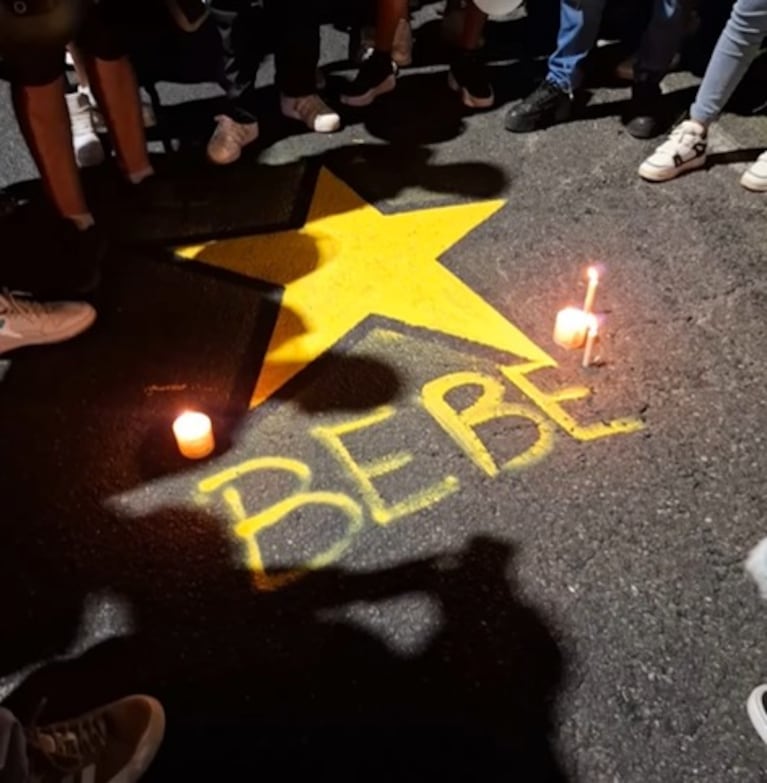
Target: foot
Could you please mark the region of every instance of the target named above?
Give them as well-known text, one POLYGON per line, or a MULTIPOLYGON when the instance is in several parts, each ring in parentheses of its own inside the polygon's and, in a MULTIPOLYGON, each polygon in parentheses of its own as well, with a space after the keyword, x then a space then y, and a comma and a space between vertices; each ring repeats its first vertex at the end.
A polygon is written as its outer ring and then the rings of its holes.
POLYGON ((449 74, 448 82, 451 89, 460 93, 463 104, 467 107, 473 109, 484 109, 492 107, 494 103, 494 92, 490 82, 487 68, 476 52, 463 50, 452 62, 449 74))
POLYGON ((763 152, 759 157, 743 174, 740 181, 742 186, 749 190, 757 192, 767 192, 767 152, 763 152))
POLYGON ((101 164, 105 158, 104 149, 94 127, 92 113, 92 108, 87 95, 81 92, 67 94, 66 99, 69 114, 76 161, 79 167, 89 167, 101 164))
POLYGON ((87 330, 95 321, 96 313, 92 306, 83 302, 38 302, 25 295, 0 290, 0 355, 28 346, 56 343, 70 339, 87 330))
POLYGON ((379 96, 394 90, 396 86, 396 67, 393 63, 389 54, 375 50, 362 64, 354 81, 346 88, 340 99, 344 104, 355 107, 362 107, 370 105, 379 96))
POLYGON ((532 93, 523 101, 508 112, 506 116, 505 125, 506 129, 512 132, 523 133, 542 129, 557 123, 563 122, 569 118, 572 112, 573 100, 571 94, 550 82, 546 80, 532 93))
POLYGON ((668 139, 656 149, 654 153, 641 164, 638 171, 640 177, 649 181, 657 182, 670 180, 684 172, 705 166, 707 151, 707 141, 706 128, 691 119, 683 122, 672 131, 668 139))
POLYGON ((406 67, 412 64, 413 41, 412 28, 408 19, 403 18, 399 20, 395 33, 392 47, 391 58, 398 67, 406 67))
POLYGON ((763 742, 767 743, 767 703, 765 699, 767 695, 767 685, 763 684, 754 689, 750 695, 747 704, 747 711, 753 725, 763 742))
POLYGON ((632 97, 627 110, 622 119, 627 131, 636 138, 645 139, 657 136, 661 131, 661 100, 662 92, 658 83, 652 82, 638 82, 633 85, 632 92, 632 97))
POLYGON ((32 771, 31 778, 46 783, 52 783, 66 780, 119 781, 123 783, 134 783, 142 777, 155 757, 164 737, 165 721, 163 708, 155 699, 144 696, 131 696, 70 721, 30 730, 27 737, 32 771))
POLYGON ((228 165, 239 159, 244 147, 254 142, 258 138, 259 132, 258 123, 238 123, 226 115, 220 115, 216 117, 217 126, 207 146, 207 156, 210 161, 219 165, 228 165))
POLYGON ((302 122, 311 130, 318 133, 332 133, 340 130, 341 124, 340 116, 323 102, 324 101, 316 94, 297 97, 281 96, 281 110, 284 116, 302 122))

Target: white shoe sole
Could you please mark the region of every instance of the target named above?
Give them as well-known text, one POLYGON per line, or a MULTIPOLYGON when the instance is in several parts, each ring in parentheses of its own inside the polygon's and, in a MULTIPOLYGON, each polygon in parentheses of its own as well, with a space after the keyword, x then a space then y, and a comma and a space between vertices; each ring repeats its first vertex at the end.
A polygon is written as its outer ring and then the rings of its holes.
POLYGON ((639 176, 647 181, 656 182, 661 182, 668 181, 675 178, 683 173, 703 167, 706 162, 706 155, 701 155, 686 162, 672 169, 664 169, 648 166, 644 163, 639 167, 638 172, 639 176))
POLYGON ((746 189, 752 192, 767 192, 767 177, 761 177, 754 175, 749 169, 741 175, 740 184, 746 189))
POLYGON ((365 93, 357 96, 341 95, 341 102, 346 105, 359 108, 369 106, 377 97, 390 92, 396 88, 396 76, 393 73, 378 85, 372 88, 365 93))
POLYGON ((463 105, 471 109, 485 109, 493 107, 495 100, 494 92, 487 98, 478 98, 474 96, 465 88, 460 85, 451 71, 448 76, 448 84, 450 89, 455 92, 460 93, 463 105))
POLYGON ((83 317, 76 321, 68 324, 66 328, 55 334, 39 336, 21 339, 11 344, 4 348, 0 339, 0 356, 22 348, 60 343, 74 338, 85 332, 92 326, 96 319, 96 310, 90 307, 83 311, 83 317))
POLYGON ((763 694, 767 693, 767 685, 760 685, 752 691, 747 702, 747 711, 754 728, 764 743, 767 744, 767 715, 764 710, 762 699, 763 694))

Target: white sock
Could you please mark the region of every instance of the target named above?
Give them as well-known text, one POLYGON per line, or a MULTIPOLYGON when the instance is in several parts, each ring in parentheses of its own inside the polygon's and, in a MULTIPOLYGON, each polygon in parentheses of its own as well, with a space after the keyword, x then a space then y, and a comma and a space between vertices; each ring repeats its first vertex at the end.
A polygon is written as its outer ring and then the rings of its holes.
POLYGON ((151 166, 139 171, 125 174, 129 182, 134 185, 138 185, 146 179, 154 175, 154 170, 151 166))
POLYGON ((80 214, 64 216, 69 220, 73 222, 79 231, 84 231, 96 224, 92 213, 88 212, 80 214))

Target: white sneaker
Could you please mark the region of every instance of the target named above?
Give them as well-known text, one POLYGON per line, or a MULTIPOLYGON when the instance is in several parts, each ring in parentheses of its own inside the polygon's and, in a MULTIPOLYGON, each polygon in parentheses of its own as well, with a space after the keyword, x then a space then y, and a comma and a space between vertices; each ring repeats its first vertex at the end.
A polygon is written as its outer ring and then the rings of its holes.
POLYGON ((0 355, 22 347, 60 342, 75 337, 89 328, 95 321, 96 313, 93 307, 83 302, 57 302, 43 303, 35 301, 22 294, 16 294, 3 290, 0 294, 0 355))
POLYGON ((316 94, 312 94, 295 98, 281 95, 281 110, 284 116, 302 122, 311 130, 318 133, 332 133, 338 131, 341 126, 340 116, 334 111, 316 94))
POLYGON ((207 155, 210 161, 219 165, 228 165, 239 159, 243 148, 257 139, 259 134, 259 128, 258 123, 238 123, 226 115, 220 115, 215 118, 217 122, 217 126, 207 146, 207 155))
POLYGON ((667 141, 660 145, 653 154, 640 165, 638 172, 640 177, 650 181, 657 182, 669 180, 684 172, 702 167, 706 163, 707 147, 707 139, 705 130, 696 122, 688 120, 673 129, 667 141))
POLYGON ((98 165, 104 161, 105 155, 103 147, 96 133, 91 112, 91 105, 87 96, 82 91, 66 95, 67 106, 69 114, 76 161, 79 167, 88 167, 98 165))
MULTIPOLYGON (((89 90, 85 94, 89 96, 93 125, 97 133, 107 133, 108 131, 105 120, 92 95, 89 90)), ((145 129, 154 128, 157 124, 157 119, 152 105, 149 101, 142 100, 141 106, 142 122, 145 129)))
POLYGON ((758 158, 744 173, 741 178, 740 182, 743 187, 749 190, 757 192, 767 192, 767 152, 763 152, 758 158))
POLYGON ((764 703, 767 696, 767 685, 762 684, 754 689, 750 695, 747 704, 747 711, 753 725, 762 740, 767 744, 767 704, 764 703))

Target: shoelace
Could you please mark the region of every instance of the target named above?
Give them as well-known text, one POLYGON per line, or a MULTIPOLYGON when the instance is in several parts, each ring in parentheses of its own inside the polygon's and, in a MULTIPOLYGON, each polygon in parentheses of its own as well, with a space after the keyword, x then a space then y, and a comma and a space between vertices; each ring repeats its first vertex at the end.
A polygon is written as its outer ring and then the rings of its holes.
POLYGON ((64 772, 73 771, 94 760, 107 743, 107 728, 105 720, 100 717, 87 717, 75 723, 63 723, 38 729, 34 727, 27 730, 27 740, 30 748, 38 753, 54 768, 64 772))
POLYGON ((681 145, 692 148, 695 143, 706 140, 699 132, 695 126, 691 126, 688 122, 684 122, 672 130, 667 141, 662 144, 657 151, 669 152, 673 152, 681 145))
POLYGON ((94 133, 92 110, 90 105, 79 105, 75 111, 70 112, 71 125, 73 133, 77 135, 89 133, 94 133))
POLYGON ((226 115, 220 115, 215 118, 218 125, 215 132, 217 136, 227 142, 231 141, 243 146, 247 141, 247 129, 226 115))
POLYGON ((12 292, 7 289, 0 289, 0 314, 37 318, 45 315, 51 309, 46 305, 32 299, 26 294, 19 292, 12 292))

